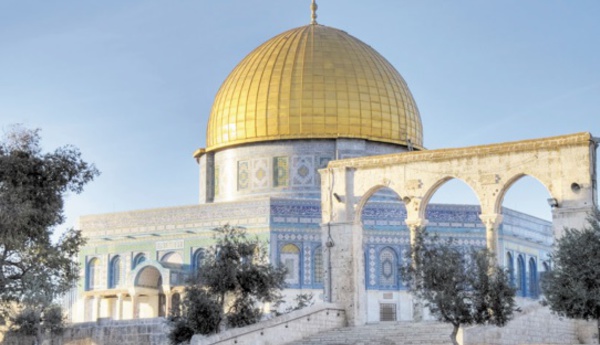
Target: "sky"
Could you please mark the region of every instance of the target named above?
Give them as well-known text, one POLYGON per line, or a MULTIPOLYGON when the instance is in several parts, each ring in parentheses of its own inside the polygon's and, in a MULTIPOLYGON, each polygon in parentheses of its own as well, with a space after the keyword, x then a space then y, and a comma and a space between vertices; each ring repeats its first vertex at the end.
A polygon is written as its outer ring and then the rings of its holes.
MULTIPOLYGON (((205 131, 214 95, 231 70, 254 48, 283 31, 310 23, 310 0, 231 0, 211 1, 189 0, 112 0, 94 1, 0 0, 0 132, 17 122, 41 130, 42 144, 47 151, 70 143, 80 149, 86 161, 93 162, 102 173, 79 195, 67 195, 65 210, 67 218, 64 228, 73 226, 80 215, 195 204, 198 199, 198 169, 191 153, 205 145, 205 131)), ((455 0, 369 0, 320 0, 317 22, 343 30, 374 47, 396 67, 408 84, 419 107, 423 123, 425 146, 429 149, 487 144, 588 131, 600 137, 600 1, 594 0, 455 0)), ((504 204, 549 219, 545 188, 532 179, 524 179, 508 192, 504 204)), ((476 202, 473 193, 459 182, 451 182, 436 195, 433 201, 476 202)))

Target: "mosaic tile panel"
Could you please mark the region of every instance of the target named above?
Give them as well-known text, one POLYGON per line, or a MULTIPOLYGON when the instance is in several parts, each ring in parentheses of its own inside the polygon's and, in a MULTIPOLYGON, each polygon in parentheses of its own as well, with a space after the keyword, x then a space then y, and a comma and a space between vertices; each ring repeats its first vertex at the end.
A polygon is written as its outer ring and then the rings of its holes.
POLYGON ((273 157, 273 187, 284 187, 289 185, 289 157, 273 157))
POLYGON ((249 188, 249 183, 250 179, 249 174, 249 162, 247 161, 239 161, 238 164, 238 190, 245 190, 249 188))
POLYGON ((311 262, 312 255, 311 254, 311 249, 310 245, 306 244, 304 246, 304 258, 303 256, 304 264, 304 284, 311 284, 312 271, 311 262))
POLYGON ((292 159, 292 169, 293 173, 292 180, 292 186, 310 186, 314 185, 315 181, 315 177, 314 156, 293 156, 292 159))
POLYGON ((261 159, 256 159, 252 161, 252 188, 269 188, 269 175, 268 177, 269 165, 268 161, 265 157, 261 159))

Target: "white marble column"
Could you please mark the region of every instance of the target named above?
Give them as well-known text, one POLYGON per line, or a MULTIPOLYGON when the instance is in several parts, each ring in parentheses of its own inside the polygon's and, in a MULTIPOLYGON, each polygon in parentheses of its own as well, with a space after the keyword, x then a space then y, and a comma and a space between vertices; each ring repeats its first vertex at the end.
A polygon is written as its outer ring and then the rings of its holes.
POLYGON ((116 312, 116 319, 118 320, 122 320, 123 318, 123 304, 124 294, 120 293, 117 295, 116 312))

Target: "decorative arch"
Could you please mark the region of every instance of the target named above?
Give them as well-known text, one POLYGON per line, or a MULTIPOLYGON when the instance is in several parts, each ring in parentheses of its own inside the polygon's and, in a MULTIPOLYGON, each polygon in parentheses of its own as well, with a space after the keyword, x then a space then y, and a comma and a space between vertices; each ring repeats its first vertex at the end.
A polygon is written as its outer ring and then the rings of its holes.
POLYGON ((160 261, 162 262, 176 264, 183 264, 183 259, 180 253, 172 251, 167 253, 163 255, 160 261))
POLYGON ((203 248, 199 248, 193 252, 192 257, 191 264, 193 272, 197 272, 199 271, 201 266, 202 266, 202 261, 204 257, 204 250, 203 248))
POLYGON ((526 273, 525 259, 522 255, 518 255, 517 260, 517 272, 516 277, 517 283, 516 281, 517 294, 520 296, 525 297, 527 293, 527 288, 526 290, 527 285, 526 282, 527 278, 526 273))
POLYGON ((398 273, 398 256, 396 251, 392 248, 388 246, 381 249, 379 252, 378 260, 379 264, 378 271, 379 271, 378 284, 380 288, 387 289, 397 289, 399 280, 398 273))
POLYGON ((118 255, 111 259, 109 270, 109 288, 115 288, 121 285, 122 283, 122 262, 121 257, 118 255))
POLYGON ((87 289, 89 290, 100 289, 101 267, 101 263, 98 258, 94 257, 89 260, 87 264, 87 289))
POLYGON ((150 265, 146 265, 146 266, 140 269, 137 274, 134 281, 134 287, 140 287, 159 290, 162 286, 163 280, 161 273, 156 267, 150 265))
POLYGON ((132 269, 134 269, 147 260, 146 255, 143 253, 138 253, 134 258, 132 265, 132 269))
POLYGON ((506 265, 509 277, 509 282, 511 286, 516 287, 515 280, 515 270, 514 259, 512 253, 508 252, 506 254, 506 265))
POLYGON ((536 261, 533 257, 529 259, 529 268, 528 266, 529 272, 529 284, 528 295, 533 298, 537 298, 538 296, 539 285, 537 269, 537 263, 536 261))

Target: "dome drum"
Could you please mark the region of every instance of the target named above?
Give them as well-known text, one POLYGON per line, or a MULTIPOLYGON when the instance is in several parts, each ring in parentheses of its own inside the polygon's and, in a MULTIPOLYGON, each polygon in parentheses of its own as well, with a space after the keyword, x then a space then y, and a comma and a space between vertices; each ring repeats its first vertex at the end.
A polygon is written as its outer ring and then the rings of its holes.
POLYGON ((402 152, 403 148, 396 145, 357 139, 307 139, 303 140, 286 140, 246 144, 246 145, 228 148, 205 154, 200 158, 201 180, 200 187, 201 203, 233 201, 267 196, 309 199, 319 199, 321 182, 318 170, 327 166, 329 161, 339 158, 346 158, 402 152))

